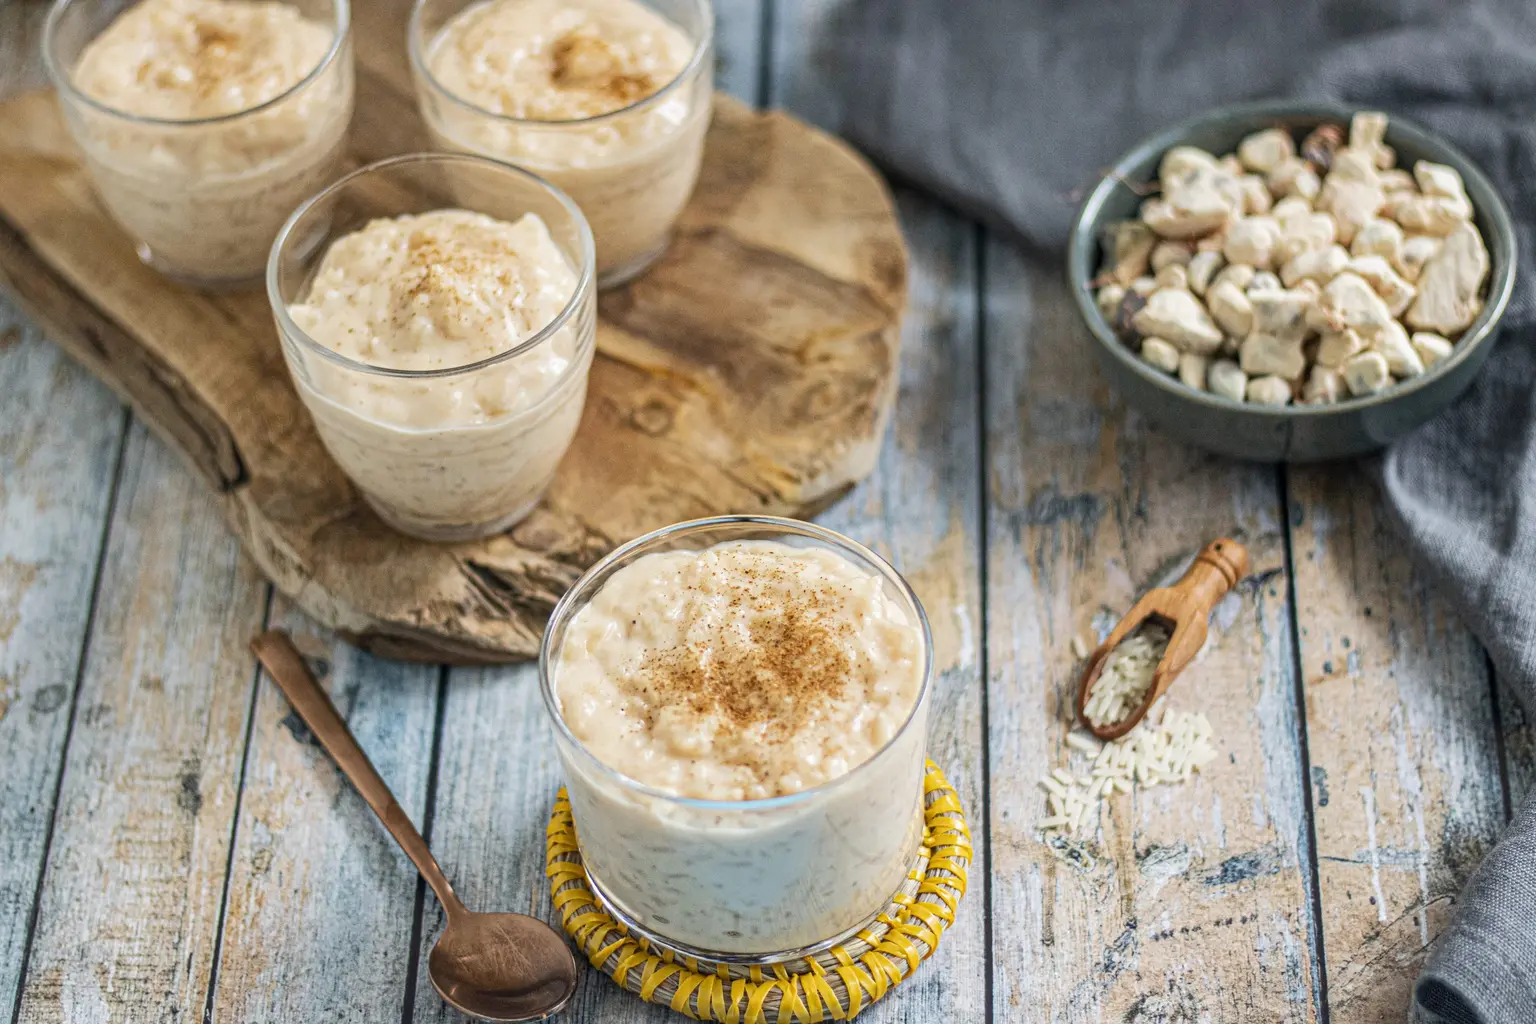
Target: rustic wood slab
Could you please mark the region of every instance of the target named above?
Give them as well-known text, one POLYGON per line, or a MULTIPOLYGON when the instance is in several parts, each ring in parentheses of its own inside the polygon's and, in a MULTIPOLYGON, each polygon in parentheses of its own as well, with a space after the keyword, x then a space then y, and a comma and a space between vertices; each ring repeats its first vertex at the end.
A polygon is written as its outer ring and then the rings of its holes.
MULTIPOLYGON (((622 540, 677 520, 729 511, 809 515, 834 501, 872 468, 894 396, 907 260, 889 194, 876 174, 841 143, 783 114, 760 114, 725 96, 718 99, 699 185, 668 255, 643 278, 601 298, 597 358, 581 429, 546 502, 512 532, 477 543, 439 545, 413 541, 384 527, 324 452, 289 382, 262 292, 207 296, 174 285, 143 266, 93 197, 48 93, 36 92, 0 104, 0 279, 69 351, 131 401, 141 416, 192 463, 221 496, 228 521, 260 568, 310 615, 376 654, 462 663, 505 661, 533 655, 551 605, 584 567, 622 540)), ((392 54, 399 40, 380 29, 359 34, 359 97, 352 158, 357 163, 421 145, 409 83, 392 54)))

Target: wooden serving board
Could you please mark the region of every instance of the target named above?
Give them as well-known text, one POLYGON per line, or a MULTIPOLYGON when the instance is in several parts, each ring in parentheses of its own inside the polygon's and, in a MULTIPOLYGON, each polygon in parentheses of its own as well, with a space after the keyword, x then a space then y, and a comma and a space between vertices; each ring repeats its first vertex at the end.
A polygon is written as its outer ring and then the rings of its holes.
MULTIPOLYGON (((582 427, 546 501, 522 525, 485 541, 448 545, 415 542, 384 527, 324 451, 290 383, 263 292, 205 295, 172 284, 138 262, 130 242, 96 201, 48 92, 33 92, 0 104, 0 283, 49 328, 54 339, 113 388, 219 492, 228 521, 262 571, 311 615, 370 651, 400 658, 468 663, 510 661, 534 656, 549 609, 584 568, 620 542, 673 521, 732 511, 808 516, 834 501, 872 468, 894 398, 907 260, 891 198, 878 176, 842 143, 782 113, 763 113, 718 97, 699 184, 668 254, 642 279, 601 297, 597 349, 582 427)), ((397 58, 368 60, 401 45, 392 31, 374 40, 359 25, 358 110, 352 126, 352 165, 426 147, 406 73, 397 58)))

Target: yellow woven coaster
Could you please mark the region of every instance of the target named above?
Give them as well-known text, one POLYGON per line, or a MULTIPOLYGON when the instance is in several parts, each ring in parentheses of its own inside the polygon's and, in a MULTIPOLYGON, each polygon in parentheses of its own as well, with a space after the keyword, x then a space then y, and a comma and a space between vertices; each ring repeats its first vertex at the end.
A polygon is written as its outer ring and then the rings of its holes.
POLYGON ((829 1020, 849 1020, 912 973, 936 949, 966 889, 967 869, 972 856, 970 835, 958 795, 937 766, 929 760, 924 778, 925 830, 921 856, 902 891, 875 921, 844 943, 801 961, 760 966, 717 963, 684 955, 637 938, 605 911, 591 890, 580 858, 572 816, 565 790, 560 790, 547 831, 547 874, 564 929, 594 967, 646 1001, 667 1006, 695 1019, 731 1024, 809 1024, 829 1020))

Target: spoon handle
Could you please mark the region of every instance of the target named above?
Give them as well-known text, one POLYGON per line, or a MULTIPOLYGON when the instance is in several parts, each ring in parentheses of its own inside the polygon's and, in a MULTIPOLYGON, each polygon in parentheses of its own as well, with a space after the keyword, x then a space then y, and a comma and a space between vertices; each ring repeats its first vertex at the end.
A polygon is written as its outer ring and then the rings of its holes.
POLYGON ((286 632, 271 629, 251 639, 250 648, 317 739, 361 795, 431 887, 451 917, 465 911, 426 843, 369 759, 286 632))

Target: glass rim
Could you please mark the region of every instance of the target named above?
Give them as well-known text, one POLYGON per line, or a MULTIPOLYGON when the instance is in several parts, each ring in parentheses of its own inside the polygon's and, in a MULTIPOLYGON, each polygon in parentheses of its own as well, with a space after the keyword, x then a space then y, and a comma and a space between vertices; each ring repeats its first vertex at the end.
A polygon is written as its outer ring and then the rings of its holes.
POLYGON ((433 90, 461 108, 498 122, 532 128, 559 128, 598 124, 637 112, 660 103, 680 88, 682 84, 692 80, 704 64, 713 48, 715 17, 711 0, 688 0, 701 15, 703 25, 688 61, 678 73, 658 90, 625 106, 599 114, 584 117, 546 120, 519 117, 489 110, 447 88, 432 72, 427 62, 421 24, 421 12, 427 0, 414 0, 408 23, 407 50, 411 66, 433 90))
POLYGON ((556 729, 601 775, 618 783, 627 791, 687 809, 715 813, 769 811, 794 806, 833 791, 866 772, 908 734, 931 694, 933 674, 933 637, 925 609, 905 577, 878 553, 846 536, 810 522, 779 516, 736 514, 688 520, 654 530, 617 547, 586 570, 555 604, 541 641, 538 661, 540 690, 544 706, 556 729), (766 798, 726 800, 680 796, 636 780, 602 761, 572 732, 562 713, 554 689, 551 659, 551 640, 556 624, 574 614, 574 609, 599 574, 639 549, 660 540, 731 525, 754 525, 784 533, 811 537, 835 549, 851 552, 875 566, 885 578, 895 583, 915 614, 923 647, 922 680, 914 702, 897 731, 868 758, 841 775, 801 791, 766 798))
POLYGON ((73 83, 73 69, 64 69, 54 53, 58 24, 67 8, 86 0, 54 0, 45 20, 42 35, 42 58, 47 75, 58 92, 97 111, 131 123, 164 128, 201 127, 232 122, 273 108, 317 80, 338 58, 350 37, 351 23, 351 0, 331 0, 334 12, 335 30, 330 45, 316 66, 291 86, 260 104, 229 113, 189 119, 156 117, 131 113, 112 106, 86 94, 73 83))
POLYGON ((575 202, 563 191, 535 173, 482 155, 455 153, 413 153, 386 158, 351 171, 301 203, 285 221, 275 237, 266 263, 265 282, 267 297, 281 333, 300 342, 305 348, 343 368, 377 376, 402 379, 437 379, 485 369, 508 361, 547 341, 574 317, 595 285, 595 246, 588 222, 575 202), (404 166, 427 163, 454 163, 480 166, 519 179, 546 191, 573 217, 579 229, 581 263, 575 289, 557 317, 514 347, 471 363, 423 370, 384 367, 352 359, 317 341, 293 321, 278 286, 280 255, 301 219, 320 202, 336 194, 360 178, 404 166))

